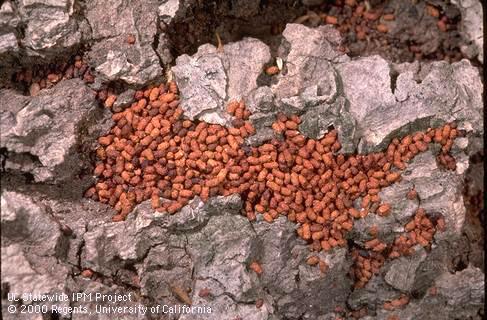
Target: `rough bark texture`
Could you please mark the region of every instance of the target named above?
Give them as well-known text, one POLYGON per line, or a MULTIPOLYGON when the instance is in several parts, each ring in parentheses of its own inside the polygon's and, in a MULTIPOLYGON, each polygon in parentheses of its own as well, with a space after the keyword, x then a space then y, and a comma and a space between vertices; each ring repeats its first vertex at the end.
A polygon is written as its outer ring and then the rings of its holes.
MULTIPOLYGON (((403 319, 479 319, 484 311, 484 262, 468 255, 476 250, 466 238, 466 209, 462 195, 471 157, 481 151, 483 130, 482 97, 483 86, 478 69, 467 60, 451 64, 445 62, 392 64, 377 55, 352 59, 340 51, 341 36, 331 27, 308 28, 297 24, 287 24, 276 55, 266 43, 252 37, 217 48, 210 44, 201 46, 195 55, 180 55, 171 69, 161 67, 172 60, 161 26, 181 16, 194 1, 72 1, 67 0, 5 1, 0 8, 0 68, 19 61, 25 63, 40 58, 49 61, 89 43, 88 60, 102 82, 120 80, 134 87, 162 80, 164 73, 170 72, 179 85, 182 106, 188 118, 229 125, 225 107, 230 100, 244 99, 253 113, 251 119, 258 132, 246 142, 256 145, 274 136, 270 127, 278 111, 302 116, 301 133, 320 139, 332 125, 337 131, 345 153, 379 151, 395 137, 453 121, 468 134, 457 140, 451 151, 457 162, 457 171, 444 171, 436 162, 434 149, 414 158, 400 182, 383 190, 380 197, 393 205, 389 217, 370 216, 357 222, 349 240, 358 244, 369 239, 368 228, 377 224, 382 239, 394 240, 420 204, 428 212, 441 213, 446 219, 446 232, 437 233, 430 253, 418 245, 413 255, 386 262, 381 272, 362 289, 355 289, 348 274, 353 261, 346 247, 318 254, 330 267, 325 274, 305 263, 310 253, 305 243, 296 236, 295 225, 283 217, 270 224, 262 220, 252 223, 240 215, 241 196, 217 197, 204 204, 198 197, 173 216, 156 213, 147 202, 138 206, 125 222, 111 222, 112 208, 83 198, 83 192, 93 181, 89 153, 95 148, 95 139, 113 125, 109 112, 98 107, 93 90, 80 80, 66 80, 32 98, 9 89, 0 89, 0 101, 5 102, 0 112, 2 165, 1 221, 2 235, 2 299, 9 293, 71 294, 77 292, 132 293, 136 301, 117 303, 117 306, 140 304, 147 306, 182 304, 174 288, 186 291, 193 304, 211 306, 212 314, 123 315, 123 319, 330 319, 339 315, 336 306, 355 311, 367 306, 370 315, 362 319, 386 319, 393 314, 403 319), (262 74, 263 67, 277 57, 283 60, 283 70, 271 81, 262 74), (408 305, 391 313, 381 306, 403 293, 411 297, 408 305), (420 200, 408 200, 404 196, 414 185, 420 200), (258 260, 264 271, 259 276, 248 266, 258 260), (87 268, 95 274, 90 280, 79 274, 87 268), (128 34, 136 37, 134 45, 127 44, 128 34)), ((464 18, 462 35, 472 42, 466 50, 483 61, 478 1, 456 1, 464 18)), ((232 1, 234 15, 241 18, 258 11, 258 1, 232 1)), ((2 300, 2 319, 41 319, 40 315, 9 314, 6 300, 2 300)), ((59 314, 59 319, 113 319, 113 315, 59 314)), ((134 90, 117 99, 118 106, 129 105, 134 90)), ((84 305, 93 310, 96 302, 68 302, 66 306, 84 305)))

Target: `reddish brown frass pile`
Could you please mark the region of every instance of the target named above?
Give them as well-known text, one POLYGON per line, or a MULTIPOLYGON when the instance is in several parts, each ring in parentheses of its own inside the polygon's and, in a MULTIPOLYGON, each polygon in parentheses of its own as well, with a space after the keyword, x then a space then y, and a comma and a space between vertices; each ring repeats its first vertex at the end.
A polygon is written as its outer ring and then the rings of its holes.
MULTIPOLYGON (((81 79, 87 84, 95 82, 95 78, 92 73, 91 69, 85 60, 81 55, 77 55, 68 62, 55 64, 50 64, 46 66, 36 66, 31 69, 26 69, 16 73, 14 77, 14 82, 22 85, 29 89, 29 95, 36 96, 41 90, 51 88, 63 80, 73 79, 76 78, 81 79)), ((115 88, 103 86, 100 90, 96 91, 96 98, 103 103, 104 107, 111 108, 115 111, 121 111, 121 108, 115 110, 113 106, 116 100, 115 88)))
MULTIPOLYGON (((174 214, 197 195, 205 202, 209 197, 239 193, 244 201, 243 214, 253 221, 259 213, 270 223, 281 214, 299 224, 298 235, 309 243, 312 251, 329 250, 337 246, 346 246, 345 234, 352 229, 355 220, 373 213, 383 216, 390 214, 391 204, 382 203, 378 193, 383 189, 401 179, 400 172, 415 155, 428 149, 429 143, 436 142, 442 144, 442 151, 438 158, 438 162, 451 169, 455 168, 455 161, 448 153, 458 132, 453 124, 406 136, 400 140, 395 138, 385 151, 364 155, 346 155, 337 153, 341 147, 334 129, 319 140, 309 139, 298 132, 300 121, 299 116, 279 114, 272 127, 278 137, 258 147, 242 147, 245 138, 256 132, 248 119, 250 115, 243 102, 231 102, 226 109, 234 118, 231 128, 185 119, 179 104, 176 85, 171 83, 136 92, 135 101, 128 109, 113 114, 115 125, 108 135, 99 138, 100 147, 96 151, 98 159, 94 173, 98 178, 97 184, 86 192, 86 196, 114 207, 118 213, 112 220, 123 221, 137 203, 150 199, 154 210, 174 214), (353 201, 362 198, 360 210, 353 207, 353 201)), ((407 235, 399 237, 392 247, 375 238, 365 243, 365 249, 372 254, 365 258, 355 253, 356 277, 361 284, 365 283, 384 261, 386 251, 392 257, 407 253, 410 247, 417 243, 426 246, 431 240, 436 229, 421 208, 413 221, 406 226, 407 235)), ((319 266, 320 260, 312 259, 307 264, 319 266)), ((418 196, 410 191, 409 198, 418 196)))
POLYGON ((15 74, 15 82, 24 84, 25 86, 29 88, 29 94, 33 96, 37 95, 41 89, 50 88, 62 80, 67 79, 79 78, 88 83, 94 82, 94 78, 88 65, 81 56, 76 56, 72 62, 73 63, 66 63, 55 65, 51 64, 45 67, 40 67, 33 69, 24 70, 15 74))
POLYGON ((434 225, 431 219, 427 216, 425 211, 423 208, 419 208, 416 212, 416 214, 412 220, 404 226, 407 233, 396 238, 389 254, 389 258, 396 258, 402 255, 410 254, 413 246, 418 244, 424 247, 429 247, 433 238, 433 237, 437 230, 442 231, 444 227, 444 218, 439 218, 434 225))
MULTIPOLYGON (((320 16, 326 24, 338 25, 338 29, 343 33, 352 32, 356 33, 357 39, 364 40, 368 34, 375 30, 384 33, 388 32, 387 22, 395 20, 395 16, 393 11, 380 8, 376 9, 372 8, 368 9, 366 3, 362 1, 350 0, 346 0, 344 3, 340 1, 335 1, 334 7, 339 10, 339 12, 343 14, 339 20, 337 17, 321 13, 320 16)), ((441 13, 437 7, 431 5, 427 5, 425 11, 426 14, 438 19, 437 26, 440 31, 444 32, 453 27, 448 25, 450 23, 446 15, 441 13)))
POLYGON ((413 253, 413 246, 418 244, 429 249, 431 246, 434 234, 438 231, 443 231, 445 227, 445 222, 443 216, 435 220, 427 216, 424 208, 418 208, 412 220, 404 226, 406 233, 398 236, 392 244, 387 244, 379 240, 373 232, 370 233, 374 238, 364 243, 364 250, 353 249, 352 254, 352 258, 354 262, 351 272, 354 279, 356 288, 362 288, 371 279, 372 275, 377 274, 384 263, 386 258, 393 259, 405 255, 409 255, 413 253))
POLYGON ((354 263, 351 272, 352 278, 355 279, 355 288, 360 288, 364 286, 371 279, 374 274, 378 274, 380 270, 385 261, 384 255, 378 252, 370 251, 365 251, 359 252, 362 250, 354 249, 352 252, 352 258, 354 263))
MULTIPOLYGON (((369 1, 353 0, 337 0, 325 2, 316 9, 318 13, 310 12, 304 16, 297 19, 295 23, 301 23, 309 19, 321 19, 322 23, 336 26, 347 42, 376 42, 384 47, 391 46, 404 46, 403 50, 407 50, 414 56, 417 61, 432 54, 423 51, 421 44, 415 42, 415 37, 411 37, 408 42, 388 36, 390 32, 390 28, 394 28, 393 21, 396 20, 396 14, 393 9, 382 3, 377 3, 373 4, 369 1)), ((448 18, 447 14, 442 8, 427 4, 421 16, 425 17, 430 16, 437 22, 435 27, 442 33, 453 31, 457 29, 457 21, 448 18)), ((458 61, 463 57, 459 49, 448 46, 442 48, 434 53, 435 59, 440 60, 446 59, 451 62, 458 61)), ((392 36, 397 38, 397 33, 392 36)))
POLYGON ((390 311, 400 308, 402 308, 409 303, 409 297, 403 294, 402 293, 399 297, 388 302, 384 303, 383 308, 390 311))
POLYGON ((243 169, 238 165, 247 156, 239 146, 243 143, 243 139, 256 131, 247 120, 249 113, 244 108, 242 102, 229 106, 229 111, 235 114, 234 127, 227 129, 218 125, 210 125, 203 122, 197 123, 182 118, 182 110, 177 99, 177 88, 173 83, 167 92, 164 85, 136 93, 136 102, 129 108, 112 116, 117 124, 108 135, 99 139, 100 146, 97 150, 98 161, 94 174, 100 178, 95 188, 88 189, 87 195, 114 206, 120 213, 113 220, 123 220, 136 204, 151 198, 153 208, 161 212, 175 213, 197 195, 205 201, 210 197, 220 194, 243 193, 250 185, 243 185, 243 169), (160 201, 161 196, 170 201, 160 201))

